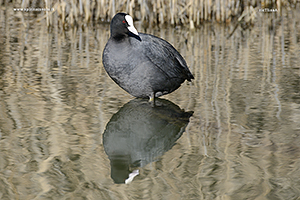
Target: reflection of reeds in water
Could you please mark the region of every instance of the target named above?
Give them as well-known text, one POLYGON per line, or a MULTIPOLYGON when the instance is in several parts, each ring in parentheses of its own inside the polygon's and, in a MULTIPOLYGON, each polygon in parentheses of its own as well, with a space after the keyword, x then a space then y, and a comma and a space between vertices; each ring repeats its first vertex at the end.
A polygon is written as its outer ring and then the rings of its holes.
POLYGON ((70 26, 86 24, 91 21, 100 22, 110 21, 113 16, 118 12, 126 12, 133 16, 137 20, 143 21, 146 25, 164 24, 181 25, 181 24, 188 25, 192 28, 199 26, 202 21, 212 21, 229 23, 234 18, 238 18, 242 15, 248 15, 247 22, 253 21, 255 14, 259 8, 270 8, 277 9, 279 13, 282 6, 290 6, 296 3, 296 1, 280 0, 275 1, 267 0, 254 1, 234 0, 157 0, 153 1, 145 0, 102 0, 92 1, 88 0, 74 1, 68 1, 64 0, 60 1, 49 0, 41 1, 39 5, 32 5, 35 4, 39 4, 36 1, 24 0, 20 6, 24 8, 37 6, 38 7, 54 8, 55 11, 48 12, 42 17, 47 17, 47 25, 55 25, 58 23, 63 26, 70 26), (250 9, 252 13, 248 13, 250 9))
POLYGON ((169 40, 181 53, 185 58, 196 79, 189 85, 185 84, 177 91, 164 97, 171 100, 187 110, 193 110, 194 114, 185 134, 178 141, 176 145, 156 162, 145 167, 131 185, 115 187, 110 180, 109 162, 101 144, 101 134, 113 113, 131 98, 106 76, 101 63, 101 53, 109 36, 108 26, 100 26, 94 32, 88 28, 60 33, 56 30, 48 34, 46 24, 41 23, 30 28, 23 27, 15 18, 10 18, 0 29, 6 35, 0 35, 1 48, 0 111, 1 135, 0 146, 1 162, 0 179, 2 186, 1 195, 7 199, 59 199, 66 198, 75 199, 80 197, 94 199, 160 199, 165 196, 171 199, 221 199, 226 196, 236 199, 253 199, 268 196, 272 199, 276 199, 277 192, 288 199, 299 190, 299 138, 289 123, 299 130, 299 88, 299 36, 300 28, 298 22, 299 12, 285 12, 285 17, 279 21, 264 15, 251 32, 238 29, 229 39, 225 38, 230 32, 226 27, 218 25, 213 27, 205 25, 201 28, 190 32, 185 29, 150 29, 146 31, 169 40))

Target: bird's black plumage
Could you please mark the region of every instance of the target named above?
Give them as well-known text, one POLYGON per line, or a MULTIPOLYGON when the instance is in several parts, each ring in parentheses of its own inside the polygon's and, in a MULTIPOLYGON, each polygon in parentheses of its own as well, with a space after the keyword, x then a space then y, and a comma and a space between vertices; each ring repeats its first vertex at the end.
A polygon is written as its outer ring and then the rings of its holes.
POLYGON ((166 41, 150 34, 138 33, 133 26, 132 19, 130 16, 124 13, 117 13, 111 22, 111 35, 103 51, 103 65, 109 75, 119 86, 132 95, 136 97, 150 97, 150 99, 156 97, 173 92, 175 90, 186 80, 190 81, 194 78, 188 68, 184 59, 172 45, 166 41))

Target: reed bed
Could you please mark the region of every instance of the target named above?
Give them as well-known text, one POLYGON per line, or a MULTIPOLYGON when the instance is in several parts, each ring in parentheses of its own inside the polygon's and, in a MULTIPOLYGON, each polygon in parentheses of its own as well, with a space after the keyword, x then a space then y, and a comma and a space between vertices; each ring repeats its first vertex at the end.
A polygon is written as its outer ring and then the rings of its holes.
MULTIPOLYGON (((298 0, 156 0, 152 1, 146 0, 81 0, 77 1, 73 0, 69 1, 63 0, 47 0, 41 1, 27 0, 19 1, 13 1, 14 7, 29 8, 35 7, 50 8, 50 12, 42 12, 38 20, 46 18, 48 27, 57 24, 66 27, 87 24, 93 22, 109 22, 117 12, 125 12, 130 14, 137 20, 142 22, 146 27, 151 26, 167 24, 176 25, 186 25, 192 28, 199 26, 203 21, 210 21, 224 23, 229 23, 234 19, 241 20, 241 15, 247 23, 252 23, 259 9, 270 9, 266 12, 274 12, 279 16, 282 7, 292 7, 300 1, 298 0)), ((8 1, 0 0, 0 5, 6 5, 8 1)))

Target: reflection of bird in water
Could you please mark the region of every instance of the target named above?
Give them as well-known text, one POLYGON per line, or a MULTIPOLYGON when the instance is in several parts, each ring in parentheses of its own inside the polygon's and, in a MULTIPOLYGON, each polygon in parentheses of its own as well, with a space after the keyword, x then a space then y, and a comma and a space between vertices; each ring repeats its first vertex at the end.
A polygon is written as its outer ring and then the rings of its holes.
MULTIPOLYGON (((186 112, 170 101, 161 99, 157 99, 154 107, 151 103, 144 99, 133 99, 122 107, 117 113, 113 115, 107 125, 103 135, 103 142, 105 151, 111 162, 111 176, 115 183, 124 183, 128 178, 132 168, 142 167, 153 161, 158 157, 163 155, 167 151, 172 148, 178 138, 181 136, 185 129, 193 112, 186 112)), ((132 175, 135 175, 139 172, 134 170, 132 175)))

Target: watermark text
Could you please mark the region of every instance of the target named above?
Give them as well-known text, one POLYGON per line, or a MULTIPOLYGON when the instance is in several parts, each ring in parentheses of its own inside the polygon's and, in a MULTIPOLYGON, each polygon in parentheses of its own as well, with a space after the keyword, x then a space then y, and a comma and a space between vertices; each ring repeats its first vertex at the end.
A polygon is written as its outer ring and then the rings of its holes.
POLYGON ((54 11, 54 8, 15 8, 12 10, 16 11, 27 12, 34 12, 49 11, 54 11))
POLYGON ((257 10, 260 12, 267 12, 265 13, 270 12, 277 12, 279 11, 275 8, 261 8, 257 10))

